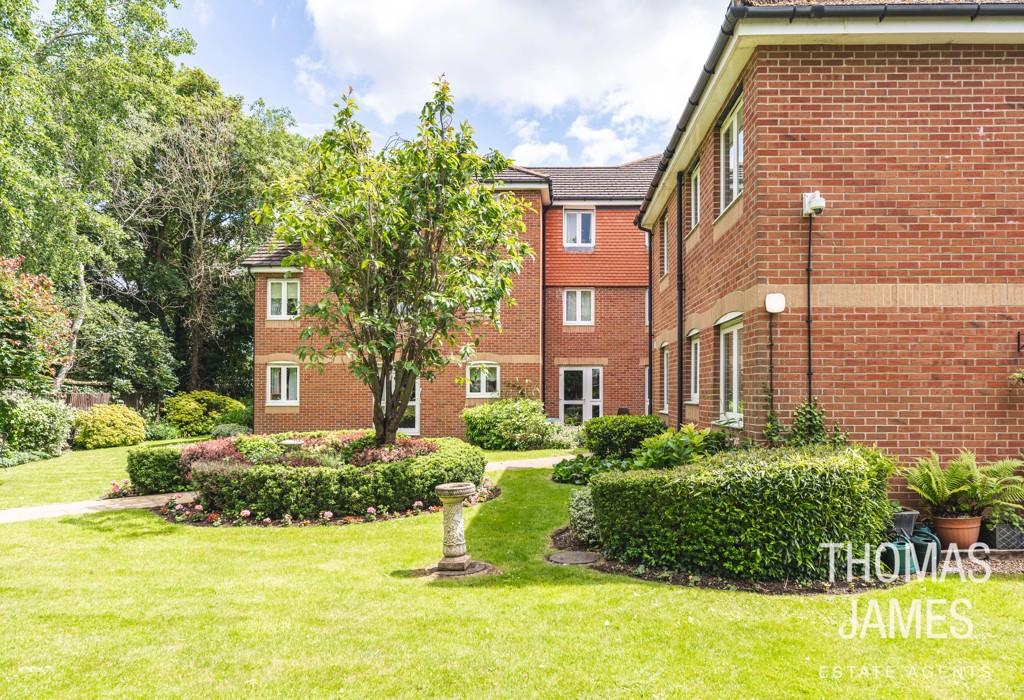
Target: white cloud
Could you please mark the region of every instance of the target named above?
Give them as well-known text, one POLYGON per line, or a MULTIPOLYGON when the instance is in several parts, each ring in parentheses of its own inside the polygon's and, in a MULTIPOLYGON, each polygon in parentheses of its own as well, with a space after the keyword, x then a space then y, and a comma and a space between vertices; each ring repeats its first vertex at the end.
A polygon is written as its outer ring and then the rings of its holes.
MULTIPOLYGON (((594 0, 586 4, 527 0, 513 2, 386 0, 371 2, 336 2, 332 0, 306 0, 323 59, 341 82, 365 85, 358 96, 362 105, 389 123, 401 114, 417 111, 431 92, 431 82, 444 72, 451 80, 457 98, 499 107, 511 116, 531 110, 543 116, 565 107, 590 114, 636 135, 656 130, 659 145, 681 111, 713 41, 725 7, 720 0, 700 0, 684 3, 649 0, 594 0)), ((595 160, 604 151, 595 142, 591 147, 595 160)))
POLYGON ((526 166, 533 166, 565 163, 569 162, 569 153, 566 144, 553 141, 543 143, 537 142, 528 142, 520 143, 512 149, 510 156, 516 164, 526 166))
POLYGON ((213 15, 213 8, 208 0, 195 0, 193 7, 194 13, 199 24, 205 27, 210 23, 213 15))
POLYGON ((270 31, 275 33, 278 23, 278 19, 277 15, 271 16, 270 25, 270 31))
POLYGON ((512 132, 522 141, 529 142, 535 142, 538 138, 540 126, 539 121, 533 120, 519 119, 512 124, 510 128, 512 132))
POLYGON ((610 128, 593 128, 589 126, 589 118, 581 115, 573 121, 566 135, 581 141, 583 145, 582 153, 583 157, 583 163, 587 165, 603 165, 613 163, 618 163, 639 158, 642 154, 637 150, 638 140, 635 136, 620 137, 616 131, 610 128))
POLYGON ((308 56, 299 56, 294 60, 297 70, 295 81, 296 87, 315 105, 322 106, 326 104, 327 98, 327 89, 322 82, 318 79, 316 74, 321 71, 323 65, 313 61, 308 56))

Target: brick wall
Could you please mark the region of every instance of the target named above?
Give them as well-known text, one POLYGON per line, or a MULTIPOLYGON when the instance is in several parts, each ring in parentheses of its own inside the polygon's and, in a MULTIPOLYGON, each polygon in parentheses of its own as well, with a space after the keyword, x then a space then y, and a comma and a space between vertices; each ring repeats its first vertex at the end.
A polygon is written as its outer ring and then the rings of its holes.
MULTIPOLYGON (((334 428, 364 428, 372 425, 372 401, 369 390, 338 361, 323 368, 302 368, 300 372, 300 400, 298 406, 266 406, 266 375, 268 362, 297 360, 295 353, 300 344, 300 323, 296 321, 267 321, 267 279, 281 277, 277 274, 257 273, 256 288, 254 426, 257 433, 334 428)), ((501 367, 502 396, 513 395, 520 386, 539 395, 540 379, 541 227, 542 206, 538 192, 516 192, 532 209, 524 216, 527 229, 523 237, 534 250, 515 282, 512 295, 516 303, 503 303, 501 311, 502 330, 483 329, 475 359, 497 362, 501 367)), ((420 432, 424 435, 462 435, 464 431, 460 415, 463 408, 482 400, 465 398, 465 385, 459 381, 465 376, 465 368, 456 362, 442 371, 432 382, 421 382, 420 432)), ((311 303, 322 296, 327 280, 321 272, 310 270, 294 276, 301 280, 300 292, 303 303, 311 303)))
MULTIPOLYGON (((1017 455, 1024 426, 1024 389, 1010 386, 1006 375, 1024 364, 1015 335, 1024 328, 1024 71, 1024 49, 1014 47, 934 46, 842 47, 807 46, 758 48, 743 74, 746 143, 744 195, 726 213, 718 212, 718 129, 706 135, 700 148, 703 220, 686 242, 686 330, 700 328, 703 340, 701 406, 685 413, 708 424, 718 413, 718 341, 713 322, 724 311, 744 311, 744 434, 759 438, 768 404, 767 319, 762 307, 766 292, 785 292, 790 307, 775 320, 775 405, 787 423, 794 407, 806 398, 806 272, 807 220, 800 216, 800 192, 819 189, 829 204, 814 225, 814 395, 854 439, 877 444, 909 460, 933 449, 947 457, 962 448, 975 449, 986 459, 1017 455)), ((655 284, 655 334, 671 342, 674 391, 675 247, 672 241, 668 281, 655 284)), ((669 230, 674 234, 674 203, 669 206, 669 230)))

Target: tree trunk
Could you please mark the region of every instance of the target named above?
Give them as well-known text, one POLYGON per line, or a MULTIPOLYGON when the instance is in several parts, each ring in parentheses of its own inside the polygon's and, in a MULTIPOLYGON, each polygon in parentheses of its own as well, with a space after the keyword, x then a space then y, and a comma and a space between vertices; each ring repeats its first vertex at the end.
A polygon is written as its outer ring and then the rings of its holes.
POLYGON ((198 329, 191 329, 187 335, 188 339, 189 370, 188 383, 189 390, 193 391, 200 388, 200 372, 201 352, 202 348, 200 335, 201 331, 198 329))
POLYGON ((84 274, 84 264, 80 263, 78 273, 79 295, 79 304, 75 319, 71 328, 68 353, 54 380, 53 388, 54 394, 59 394, 66 378, 75 363, 78 337, 85 318, 88 294, 84 274))

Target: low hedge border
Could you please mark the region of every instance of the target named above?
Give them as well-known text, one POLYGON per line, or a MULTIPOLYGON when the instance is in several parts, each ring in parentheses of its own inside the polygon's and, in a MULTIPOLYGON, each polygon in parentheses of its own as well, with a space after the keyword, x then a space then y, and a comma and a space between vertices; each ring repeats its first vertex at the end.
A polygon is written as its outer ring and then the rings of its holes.
POLYGON ((606 557, 628 563, 749 580, 818 580, 828 575, 828 551, 819 546, 828 542, 850 542, 856 552, 879 542, 890 523, 891 509, 886 492, 895 464, 879 452, 861 447, 832 451, 825 449, 760 449, 723 453, 686 467, 665 471, 644 470, 595 474, 590 483, 597 525, 606 557))
POLYGON ((597 457, 626 459, 647 439, 664 433, 667 429, 660 417, 652 415, 614 415, 592 418, 584 423, 582 429, 582 444, 597 457))
POLYGON ((177 447, 146 447, 130 450, 127 457, 127 471, 130 478, 132 495, 167 493, 188 490, 191 485, 186 470, 181 463, 181 451, 177 447))
POLYGON ((440 504, 433 490, 439 484, 456 481, 467 481, 478 485, 482 483, 486 460, 481 450, 453 437, 429 440, 438 446, 437 451, 392 462, 378 462, 363 467, 344 464, 333 466, 295 466, 280 464, 245 465, 228 461, 197 463, 191 466, 193 486, 199 493, 199 501, 206 511, 223 513, 233 517, 246 510, 256 518, 282 519, 287 515, 295 519, 310 519, 328 510, 337 516, 365 514, 371 507, 377 511, 404 511, 417 501, 427 506, 440 504))

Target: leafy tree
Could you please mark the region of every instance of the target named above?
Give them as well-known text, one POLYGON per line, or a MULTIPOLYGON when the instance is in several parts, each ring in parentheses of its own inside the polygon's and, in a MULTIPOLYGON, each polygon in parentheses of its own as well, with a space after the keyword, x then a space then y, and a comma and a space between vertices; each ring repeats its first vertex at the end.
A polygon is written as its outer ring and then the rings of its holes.
POLYGON ((350 95, 344 98, 331 128, 312 148, 311 162, 271 188, 261 215, 274 221, 285 242, 299 244, 300 250, 285 263, 323 271, 329 283, 322 298, 302 311, 307 321, 299 356, 318 367, 337 355, 347 356, 349 369, 368 387, 373 398, 376 443, 392 443, 419 376, 429 381, 450 361, 453 349, 464 357, 471 353, 483 323, 499 325, 498 304, 508 297, 529 248, 521 239, 523 203, 513 196, 500 196, 490 183, 509 162, 497 152, 479 155, 470 124, 453 125, 454 106, 449 84, 442 78, 421 113, 416 137, 409 141, 394 139, 375 153, 368 131, 356 120, 356 106, 350 95))
POLYGON ((74 375, 78 380, 98 380, 110 385, 112 393, 122 398, 131 394, 141 394, 148 399, 156 399, 176 388, 178 381, 176 373, 179 364, 173 353, 173 342, 163 334, 155 323, 138 320, 134 313, 109 301, 91 302, 87 308, 74 375))
POLYGON ((66 315, 55 301, 51 281, 45 275, 31 275, 20 272, 21 258, 0 259, 0 389, 24 388, 37 393, 48 383, 54 367, 62 358, 67 339, 69 323, 66 315))

